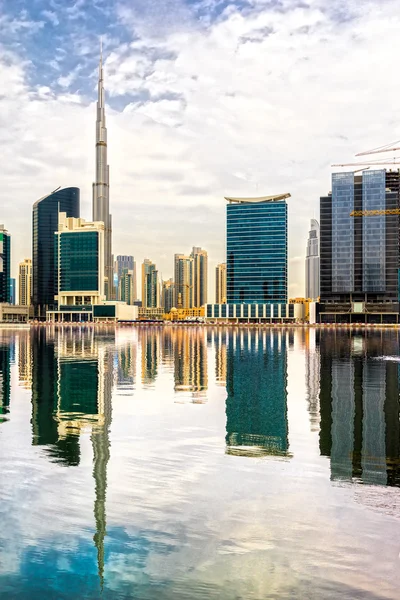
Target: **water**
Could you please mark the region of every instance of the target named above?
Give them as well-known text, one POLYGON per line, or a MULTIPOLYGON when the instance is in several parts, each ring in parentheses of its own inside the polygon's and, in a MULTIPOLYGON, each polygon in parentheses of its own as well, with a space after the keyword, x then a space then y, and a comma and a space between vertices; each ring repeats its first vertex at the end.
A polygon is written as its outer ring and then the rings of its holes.
POLYGON ((170 326, 163 328, 84 330, 0 331, 0 598, 5 599, 236 599, 398 599, 400 579, 400 497, 399 336, 395 331, 359 333, 307 329, 257 330, 170 326))

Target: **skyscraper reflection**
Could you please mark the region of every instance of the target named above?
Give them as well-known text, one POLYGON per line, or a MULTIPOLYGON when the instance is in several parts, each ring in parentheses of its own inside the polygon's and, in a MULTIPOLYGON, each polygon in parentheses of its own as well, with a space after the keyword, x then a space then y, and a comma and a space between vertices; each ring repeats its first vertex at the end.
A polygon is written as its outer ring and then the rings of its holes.
POLYGON ((10 409, 10 399, 11 385, 10 381, 11 375, 11 366, 12 356, 14 352, 15 339, 14 337, 10 338, 7 334, 0 332, 0 422, 7 420, 6 416, 10 409))
POLYGON ((286 332, 279 331, 275 332, 248 329, 230 331, 228 335, 227 360, 226 441, 228 454, 247 456, 275 454, 287 455, 289 449, 287 411, 287 347, 286 332))
POLYGON ((313 328, 307 328, 306 330, 302 330, 301 333, 304 333, 305 356, 306 360, 306 390, 309 414, 310 416, 310 427, 311 431, 319 431, 319 425, 320 416, 319 403, 320 377, 319 335, 319 331, 313 328))
POLYGON ((320 397, 320 454, 330 457, 332 480, 342 480, 361 479, 364 483, 398 485, 400 477, 399 372, 399 363, 389 357, 399 354, 398 338, 395 332, 383 334, 377 331, 355 336, 352 332, 321 332, 320 347, 321 380, 320 397))
POLYGON ((156 381, 158 370, 158 363, 159 341, 160 335, 159 331, 150 327, 145 329, 140 329, 139 336, 141 348, 141 363, 142 383, 145 385, 151 385, 156 381))
POLYGON ((174 332, 174 350, 175 372, 174 370, 175 392, 190 393, 192 402, 199 403, 206 401, 206 394, 208 386, 207 355, 207 345, 204 330, 196 327, 192 328, 177 328, 174 332))

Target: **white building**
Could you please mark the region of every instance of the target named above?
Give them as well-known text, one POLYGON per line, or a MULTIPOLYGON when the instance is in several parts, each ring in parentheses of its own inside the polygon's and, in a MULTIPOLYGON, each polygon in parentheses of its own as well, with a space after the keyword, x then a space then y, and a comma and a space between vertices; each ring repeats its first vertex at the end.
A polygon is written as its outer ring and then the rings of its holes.
POLYGON ((318 221, 314 219, 311 219, 311 228, 309 232, 309 237, 307 243, 305 269, 305 298, 313 300, 317 300, 320 295, 320 253, 319 249, 320 227, 318 221))

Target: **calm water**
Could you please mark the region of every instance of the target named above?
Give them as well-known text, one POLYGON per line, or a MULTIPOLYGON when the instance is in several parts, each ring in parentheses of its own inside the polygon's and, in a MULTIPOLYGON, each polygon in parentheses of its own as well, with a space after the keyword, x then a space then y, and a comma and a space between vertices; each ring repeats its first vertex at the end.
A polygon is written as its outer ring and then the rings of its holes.
POLYGON ((394 332, 357 333, 307 330, 272 331, 145 327, 134 330, 75 331, 70 330, 0 331, 0 597, 6 599, 216 599, 398 599, 400 595, 400 515, 399 336, 394 332))

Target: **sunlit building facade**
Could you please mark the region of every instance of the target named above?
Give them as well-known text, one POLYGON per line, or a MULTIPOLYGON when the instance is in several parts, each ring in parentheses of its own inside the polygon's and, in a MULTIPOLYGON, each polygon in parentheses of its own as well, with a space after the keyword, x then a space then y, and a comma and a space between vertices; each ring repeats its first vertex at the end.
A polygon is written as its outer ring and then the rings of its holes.
POLYGON ((207 251, 199 247, 193 247, 191 255, 193 259, 193 305, 198 308, 205 305, 207 303, 208 291, 208 256, 207 251))
POLYGON ((26 259, 19 264, 19 304, 23 306, 31 306, 32 288, 32 259, 26 259))
POLYGON ((174 261, 174 272, 175 294, 175 301, 174 303, 176 308, 194 308, 194 260, 192 256, 186 256, 182 254, 175 254, 174 261))
POLYGON ((317 219, 311 219, 311 226, 307 242, 305 272, 305 298, 316 301, 319 297, 320 293, 320 270, 319 247, 319 232, 320 228, 317 219))
POLYGON ((226 303, 226 297, 227 293, 226 289, 227 285, 226 263, 221 263, 216 266, 215 276, 216 274, 215 283, 215 304, 222 304, 226 303))
POLYGON ((286 199, 290 194, 257 198, 227 198, 227 304, 261 304, 265 303, 282 304, 287 304, 288 264, 288 213, 286 199))

